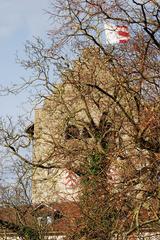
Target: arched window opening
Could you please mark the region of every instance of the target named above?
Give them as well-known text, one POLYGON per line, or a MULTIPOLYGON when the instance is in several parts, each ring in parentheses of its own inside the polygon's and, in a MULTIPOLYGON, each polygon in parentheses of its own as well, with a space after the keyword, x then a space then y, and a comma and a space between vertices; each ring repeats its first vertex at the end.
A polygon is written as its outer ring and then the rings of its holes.
POLYGON ((91 136, 87 128, 85 126, 82 131, 82 138, 91 138, 91 136))
POLYGON ((70 139, 79 139, 80 135, 80 131, 79 131, 78 127, 77 127, 74 125, 68 125, 65 131, 65 139, 69 140, 70 139))

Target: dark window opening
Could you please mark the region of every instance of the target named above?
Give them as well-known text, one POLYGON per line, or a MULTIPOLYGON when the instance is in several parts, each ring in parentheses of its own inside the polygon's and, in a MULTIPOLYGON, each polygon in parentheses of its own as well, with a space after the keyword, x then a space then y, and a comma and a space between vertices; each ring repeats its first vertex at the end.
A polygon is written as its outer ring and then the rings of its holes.
POLYGON ((62 212, 59 210, 55 209, 53 215, 54 220, 58 220, 62 218, 63 216, 62 212))
POLYGON ((80 135, 80 132, 78 128, 74 125, 71 125, 67 126, 67 127, 65 131, 65 139, 69 140, 70 139, 79 139, 80 135))
POLYGON ((33 138, 34 134, 34 124, 32 124, 28 126, 25 130, 25 131, 29 136, 33 138))
POLYGON ((85 127, 84 126, 82 133, 82 138, 91 138, 91 136, 87 128, 85 127))

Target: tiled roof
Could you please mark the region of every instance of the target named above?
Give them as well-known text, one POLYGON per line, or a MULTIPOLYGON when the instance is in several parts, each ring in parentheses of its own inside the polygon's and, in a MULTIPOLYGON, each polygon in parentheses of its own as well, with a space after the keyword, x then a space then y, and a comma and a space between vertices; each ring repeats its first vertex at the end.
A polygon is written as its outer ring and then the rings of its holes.
MULTIPOLYGON (((17 206, 16 208, 10 207, 1 207, 0 210, 0 220, 6 221, 10 223, 14 223, 23 226, 28 226, 34 229, 42 229, 44 228, 46 232, 49 232, 53 234, 64 234, 68 231, 74 230, 75 226, 75 221, 80 215, 80 211, 77 203, 73 202, 64 202, 62 203, 55 203, 48 205, 43 203, 38 205, 29 205, 17 206)), ((0 235, 2 235, 4 231, 4 227, 0 227, 0 235)), ((10 233, 12 232, 7 230, 8 234, 12 234, 10 233)))

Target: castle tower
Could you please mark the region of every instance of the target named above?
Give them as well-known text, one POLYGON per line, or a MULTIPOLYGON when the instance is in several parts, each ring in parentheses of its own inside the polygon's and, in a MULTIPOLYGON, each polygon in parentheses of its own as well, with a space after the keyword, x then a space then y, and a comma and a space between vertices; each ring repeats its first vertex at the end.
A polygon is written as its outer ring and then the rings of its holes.
POLYGON ((135 114, 135 107, 132 102, 131 108, 127 109, 129 105, 128 101, 132 101, 127 95, 123 88, 118 88, 118 83, 123 80, 118 76, 118 71, 113 69, 112 73, 108 66, 108 59, 95 49, 90 49, 85 49, 80 60, 74 62, 73 70, 69 70, 63 73, 63 83, 55 86, 52 94, 45 98, 44 104, 42 108, 35 111, 34 135, 34 147, 33 162, 37 164, 41 164, 49 168, 48 169, 38 168, 34 168, 32 182, 32 197, 33 203, 42 202, 67 201, 72 201, 77 200, 80 192, 80 175, 83 175, 83 170, 81 173, 81 166, 87 164, 89 155, 96 151, 103 152, 102 142, 106 144, 107 150, 107 158, 110 159, 110 169, 107 170, 110 177, 109 184, 117 185, 121 175, 125 176, 127 166, 135 168, 135 162, 139 159, 135 150, 134 143, 132 136, 132 126, 125 116, 123 111, 129 111, 131 115, 135 114), (124 107, 122 112, 113 99, 102 94, 97 90, 88 86, 92 84, 98 86, 112 96, 119 96, 119 102, 124 107), (101 127, 101 137, 99 135, 101 127), (132 160, 127 163, 128 159, 132 160))

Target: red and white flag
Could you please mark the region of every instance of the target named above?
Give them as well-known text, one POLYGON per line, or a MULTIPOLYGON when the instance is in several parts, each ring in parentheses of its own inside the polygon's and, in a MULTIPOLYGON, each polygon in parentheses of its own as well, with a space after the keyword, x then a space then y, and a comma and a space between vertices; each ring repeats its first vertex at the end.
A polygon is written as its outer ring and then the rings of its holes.
POLYGON ((118 26, 112 25, 105 23, 104 24, 104 28, 106 40, 107 45, 108 44, 112 44, 112 45, 116 44, 127 43, 129 41, 130 37, 130 32, 129 34, 128 26, 118 26))

